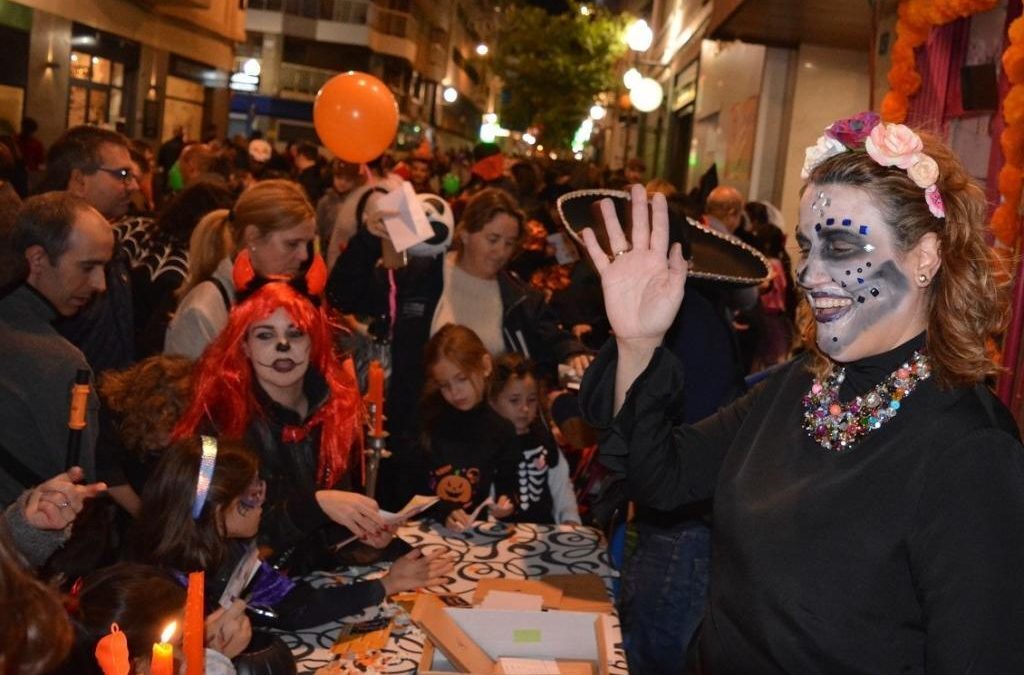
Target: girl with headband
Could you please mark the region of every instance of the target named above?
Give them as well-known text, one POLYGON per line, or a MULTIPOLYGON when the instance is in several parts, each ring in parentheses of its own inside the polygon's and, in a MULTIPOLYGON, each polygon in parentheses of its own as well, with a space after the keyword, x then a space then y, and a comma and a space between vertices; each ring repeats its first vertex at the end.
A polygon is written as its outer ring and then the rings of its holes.
MULTIPOLYGON (((156 472, 145 489, 141 511, 133 532, 132 555, 136 560, 169 569, 183 581, 188 571, 205 570, 207 610, 217 610, 217 604, 237 568, 249 562, 250 545, 259 528, 268 486, 260 477, 258 457, 241 444, 204 436, 176 443, 163 456, 156 472)), ((259 566, 244 599, 254 611, 254 622, 287 630, 298 630, 324 624, 381 602, 385 596, 439 582, 452 565, 437 552, 427 556, 417 549, 398 559, 382 579, 317 588, 303 581, 293 581, 262 562, 259 566)))
POLYGON ((677 244, 670 251, 665 200, 655 194, 650 218, 643 190, 632 191, 632 241, 627 241, 609 204, 600 204, 614 257, 601 250, 591 230, 584 233, 588 250, 602 278, 606 307, 615 336, 587 371, 580 399, 586 416, 603 429, 602 463, 625 473, 634 500, 665 510, 712 497, 714 514, 709 598, 694 657, 702 673, 999 673, 1024 672, 1024 643, 1004 636, 1024 634, 1024 537, 1024 455, 1012 417, 984 384, 999 371, 990 346, 1008 316, 985 235, 986 199, 949 148, 934 137, 864 114, 834 123, 808 154, 796 236, 802 252, 795 276, 802 292, 806 352, 730 406, 694 425, 675 425, 672 416, 684 373, 660 342, 683 300, 688 266, 677 244))

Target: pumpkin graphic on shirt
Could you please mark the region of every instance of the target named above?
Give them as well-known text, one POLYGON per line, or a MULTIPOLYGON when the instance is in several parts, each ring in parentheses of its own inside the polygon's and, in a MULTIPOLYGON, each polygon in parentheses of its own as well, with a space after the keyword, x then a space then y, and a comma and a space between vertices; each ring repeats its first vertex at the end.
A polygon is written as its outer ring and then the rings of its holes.
POLYGON ((445 501, 458 503, 465 506, 473 502, 474 486, 479 482, 480 474, 479 469, 475 468, 453 470, 452 465, 447 465, 435 471, 434 476, 436 480, 435 493, 439 498, 445 501))

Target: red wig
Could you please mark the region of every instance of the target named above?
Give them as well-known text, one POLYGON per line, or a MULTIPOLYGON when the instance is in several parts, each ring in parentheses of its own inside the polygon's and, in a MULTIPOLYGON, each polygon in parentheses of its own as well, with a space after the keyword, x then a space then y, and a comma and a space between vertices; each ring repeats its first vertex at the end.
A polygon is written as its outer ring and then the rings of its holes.
POLYGON ((173 440, 195 436, 208 423, 215 425, 218 435, 239 440, 254 417, 265 414, 255 395, 256 384, 251 363, 243 348, 249 327, 282 308, 290 315, 295 326, 309 335, 311 344, 310 367, 316 367, 327 382, 329 397, 318 413, 322 418, 317 477, 318 484, 327 489, 343 475, 354 447, 361 447, 362 404, 353 370, 345 365, 335 352, 331 325, 323 308, 315 306, 309 298, 284 281, 274 281, 265 285, 231 310, 227 326, 206 350, 197 364, 192 401, 173 431, 173 440))

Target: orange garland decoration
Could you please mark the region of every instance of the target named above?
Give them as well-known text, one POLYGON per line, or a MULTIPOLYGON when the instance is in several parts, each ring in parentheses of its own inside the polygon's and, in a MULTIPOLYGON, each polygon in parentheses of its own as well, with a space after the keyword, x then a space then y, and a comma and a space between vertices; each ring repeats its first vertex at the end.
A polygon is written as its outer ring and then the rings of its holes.
POLYGON ((1024 17, 1019 17, 1010 24, 1008 31, 1009 43, 1002 57, 1003 68, 1012 86, 1003 101, 1003 111, 1005 126, 999 139, 1004 155, 1004 165, 1000 171, 998 185, 1002 200, 992 217, 992 230, 999 243, 1012 250, 1016 245, 1019 234, 1019 208, 1024 180, 1022 170, 1024 163, 1024 17))
POLYGON ((895 29, 897 37, 891 48, 891 67, 887 78, 891 88, 882 101, 880 112, 884 122, 903 123, 906 119, 910 99, 921 87, 921 75, 917 72, 914 50, 926 42, 932 27, 943 25, 956 19, 992 9, 998 4, 998 0, 901 0, 897 10, 898 18, 895 29))
MULTIPOLYGON (((897 10, 896 39, 891 50, 891 67, 887 77, 891 88, 882 100, 880 111, 883 121, 900 124, 906 120, 910 99, 921 87, 921 76, 916 70, 914 49, 926 42, 932 27, 943 25, 953 20, 993 9, 999 0, 901 0, 897 10)), ((1003 101, 1003 113, 1006 125, 999 139, 1006 163, 1000 172, 998 185, 1002 200, 992 216, 992 230, 1000 245, 1013 249, 1017 242, 1019 217, 1018 209, 1022 192, 1022 168, 1024 164, 1024 16, 1011 22, 1008 31, 1008 46, 1002 57, 1002 66, 1012 87, 1003 101)))

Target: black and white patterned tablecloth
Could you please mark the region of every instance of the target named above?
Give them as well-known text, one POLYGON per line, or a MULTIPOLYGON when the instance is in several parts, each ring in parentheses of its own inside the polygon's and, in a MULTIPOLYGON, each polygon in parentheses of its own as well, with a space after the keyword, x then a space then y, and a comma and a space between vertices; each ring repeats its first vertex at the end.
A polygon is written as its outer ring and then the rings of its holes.
MULTIPOLYGON (((512 526, 494 523, 483 523, 465 533, 457 534, 434 523, 414 522, 401 527, 397 535, 413 547, 422 547, 427 553, 439 547, 447 549, 456 561, 453 574, 446 583, 425 590, 440 594, 457 594, 470 603, 478 581, 487 578, 537 578, 550 574, 594 574, 602 578, 610 591, 613 578, 618 575, 608 564, 607 545, 599 531, 591 528, 562 525, 517 524, 512 526)), ((339 657, 329 650, 339 635, 342 623, 333 623, 307 630, 280 634, 295 655, 299 673, 312 673, 339 657)), ((391 636, 385 651, 392 657, 385 673, 415 673, 422 653, 425 635, 411 625, 403 634, 391 636)), ((616 675, 625 675, 627 671, 617 617, 612 617, 606 622, 610 672, 616 675)), ((380 576, 387 564, 350 571, 347 578, 380 576)), ((341 581, 337 575, 321 574, 314 579, 314 584, 332 584, 341 581)), ((346 617, 346 621, 361 621, 372 617, 381 610, 374 608, 356 617, 346 617)))

